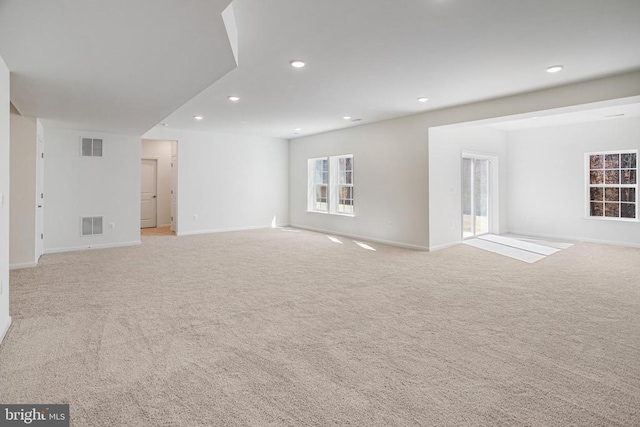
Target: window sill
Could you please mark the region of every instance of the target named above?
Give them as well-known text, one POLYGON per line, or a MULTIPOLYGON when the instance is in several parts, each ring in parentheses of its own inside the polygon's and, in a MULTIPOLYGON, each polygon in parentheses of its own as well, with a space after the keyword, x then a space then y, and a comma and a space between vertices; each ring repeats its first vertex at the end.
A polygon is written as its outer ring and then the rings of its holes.
POLYGON ((640 219, 634 218, 627 218, 605 217, 599 217, 585 216, 584 219, 591 220, 600 221, 604 221, 611 222, 609 221, 617 222, 636 223, 640 222, 640 219))
POLYGON ((321 211, 307 210, 307 213, 311 213, 325 215, 337 216, 344 217, 355 217, 355 214, 340 213, 336 213, 321 211))

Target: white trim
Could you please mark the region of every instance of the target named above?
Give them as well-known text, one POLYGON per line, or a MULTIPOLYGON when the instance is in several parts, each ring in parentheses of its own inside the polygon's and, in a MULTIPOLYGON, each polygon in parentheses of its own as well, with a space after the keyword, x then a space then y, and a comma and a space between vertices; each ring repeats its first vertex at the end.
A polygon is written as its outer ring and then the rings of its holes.
POLYGON ((167 223, 169 224, 161 224, 156 226, 156 228, 169 227, 171 226, 171 223, 167 223))
MULTIPOLYGON (((205 234, 211 234, 228 232, 241 231, 256 230, 260 229, 275 228, 270 225, 251 226, 214 229, 196 230, 184 232, 178 232, 176 236, 185 236, 205 234)), ((277 227, 286 227, 289 225, 277 225, 277 227)))
POLYGON ((463 244, 463 241, 460 241, 456 242, 452 242, 435 246, 431 246, 428 250, 431 252, 445 249, 462 244, 463 244))
POLYGON ((7 317, 7 321, 5 325, 3 326, 0 325, 0 342, 1 344, 4 338, 5 338, 8 331, 12 323, 12 319, 9 315, 9 317, 7 317))
POLYGON ((21 263, 11 264, 9 265, 9 269, 12 270, 26 268, 32 268, 37 266, 39 264, 36 262, 28 262, 26 263, 21 263))
POLYGON ((136 241, 126 242, 117 243, 88 245, 75 247, 69 247, 57 248, 45 249, 44 253, 47 254, 59 253, 77 251, 85 250, 102 249, 121 247, 133 246, 142 244, 140 240, 136 241))
POLYGON ((364 236, 353 234, 338 232, 331 230, 327 230, 301 225, 294 224, 290 224, 290 227, 311 231, 326 234, 330 234, 336 236, 340 236, 377 243, 408 249, 423 251, 429 251, 429 248, 423 246, 381 239, 364 236))
POLYGON ((513 230, 505 234, 513 234, 525 237, 542 238, 562 240, 573 242, 582 242, 602 244, 626 247, 636 248, 640 248, 640 243, 634 243, 614 241, 587 238, 570 236, 555 235, 551 234, 537 233, 520 232, 516 230, 514 232, 513 230))

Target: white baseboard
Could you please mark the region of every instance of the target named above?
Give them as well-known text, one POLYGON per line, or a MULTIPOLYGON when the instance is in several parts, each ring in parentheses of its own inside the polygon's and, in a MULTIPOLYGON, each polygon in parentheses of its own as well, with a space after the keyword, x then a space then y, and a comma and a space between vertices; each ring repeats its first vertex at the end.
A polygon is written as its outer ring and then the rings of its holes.
MULTIPOLYGON (((262 225, 260 226, 253 226, 241 227, 227 228, 213 229, 197 230, 182 232, 176 232, 177 236, 184 236, 204 234, 208 234, 228 232, 241 231, 254 230, 272 228, 272 225, 262 225)), ((284 227, 284 225, 278 225, 278 227, 284 227)))
POLYGON ((617 246, 629 247, 636 248, 640 248, 640 243, 623 242, 598 239, 594 239, 581 237, 558 235, 552 234, 536 233, 524 232, 515 230, 508 233, 528 237, 545 239, 543 238, 552 239, 563 240, 571 242, 584 242, 602 244, 617 246))
POLYGON ((4 324, 0 324, 0 342, 1 344, 8 331, 12 323, 12 319, 11 317, 7 317, 6 322, 5 320, 4 324))
POLYGON ((49 254, 67 252, 86 250, 111 248, 131 246, 140 245, 142 241, 138 240, 138 241, 125 242, 105 244, 87 245, 85 246, 71 247, 55 248, 45 249, 44 253, 49 254))
POLYGON ((440 245, 434 246, 429 247, 429 251, 436 251, 448 248, 459 245, 463 243, 463 241, 456 241, 458 242, 453 242, 440 245))
POLYGON ((381 239, 358 235, 327 230, 296 224, 292 224, 289 226, 296 228, 327 234, 346 237, 356 239, 388 245, 408 249, 424 251, 428 251, 429 248, 423 246, 388 240, 381 239))
POLYGON ((37 266, 38 265, 37 262, 28 262, 26 263, 18 263, 10 264, 9 267, 10 270, 20 269, 27 268, 32 268, 37 266))
POLYGON ((172 225, 169 223, 167 224, 163 224, 157 225, 157 228, 169 227, 172 225))

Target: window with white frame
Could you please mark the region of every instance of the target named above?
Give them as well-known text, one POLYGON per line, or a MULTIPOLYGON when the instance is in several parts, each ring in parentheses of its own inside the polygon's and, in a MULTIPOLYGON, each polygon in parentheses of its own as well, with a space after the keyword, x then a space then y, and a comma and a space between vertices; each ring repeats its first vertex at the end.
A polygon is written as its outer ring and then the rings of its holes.
POLYGON ((342 155, 320 158, 308 159, 308 204, 307 209, 310 211, 346 215, 354 215, 354 186, 353 155, 342 155))
POLYGON ((629 220, 638 220, 637 204, 638 196, 638 150, 626 150, 624 151, 611 151, 586 154, 588 191, 588 217, 595 218, 629 220))
POLYGON ((309 190, 308 209, 312 211, 324 212, 328 211, 328 158, 308 159, 309 190))
POLYGON ((354 214, 353 195, 353 156, 342 156, 337 158, 338 171, 337 198, 337 213, 354 214))

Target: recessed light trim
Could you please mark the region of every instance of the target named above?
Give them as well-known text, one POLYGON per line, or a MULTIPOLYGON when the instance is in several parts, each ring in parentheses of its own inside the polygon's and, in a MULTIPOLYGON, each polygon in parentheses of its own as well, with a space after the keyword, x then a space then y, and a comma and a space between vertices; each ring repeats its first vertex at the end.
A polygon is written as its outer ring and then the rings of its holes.
POLYGON ((426 97, 421 97, 417 98, 417 101, 423 103, 427 102, 428 100, 428 98, 426 97))
POLYGON ((344 118, 342 119, 347 120, 351 120, 352 118, 352 116, 347 115, 342 117, 344 118))
POLYGON ((549 73, 556 73, 562 70, 564 66, 560 65, 555 65, 547 67, 546 71, 549 73))
POLYGON ((160 125, 164 127, 168 127, 170 125, 167 123, 161 123, 160 125))
POLYGON ((303 68, 306 64, 304 61, 300 60, 291 60, 290 63, 291 66, 295 68, 303 68))
POLYGON ((297 132, 300 132, 302 129, 298 127, 293 129, 295 130, 293 131, 297 132))
POLYGON ((237 96, 231 95, 232 96, 228 96, 228 100, 235 102, 239 101, 241 99, 237 96))
POLYGON ((202 120, 203 118, 203 116, 202 116, 197 115, 192 117, 196 120, 202 120))

